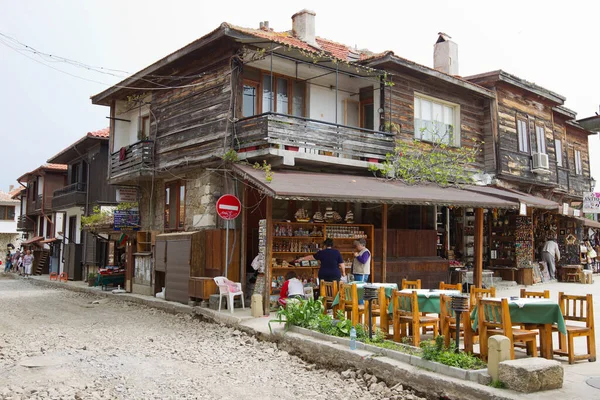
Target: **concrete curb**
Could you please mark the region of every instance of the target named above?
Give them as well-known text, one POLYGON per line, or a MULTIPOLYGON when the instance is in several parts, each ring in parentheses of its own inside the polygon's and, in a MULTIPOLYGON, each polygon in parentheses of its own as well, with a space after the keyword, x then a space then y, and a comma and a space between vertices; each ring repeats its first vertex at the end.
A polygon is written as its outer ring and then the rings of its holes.
POLYGON ((235 328, 255 336, 259 339, 278 343, 280 348, 309 362, 339 370, 352 368, 365 370, 386 382, 390 387, 399 383, 414 390, 430 400, 447 399, 474 400, 486 399, 495 400, 516 400, 522 398, 515 392, 497 389, 477 383, 430 371, 426 365, 421 366, 417 360, 425 361, 418 357, 414 357, 400 353, 389 356, 384 349, 367 345, 354 351, 349 349, 349 339, 335 338, 334 341, 327 335, 295 327, 288 333, 265 333, 251 327, 242 325, 242 318, 224 314, 220 314, 213 310, 185 305, 145 296, 130 294, 116 294, 87 287, 75 286, 68 283, 42 280, 17 278, 42 287, 63 289, 95 296, 133 302, 174 314, 184 313, 198 316, 203 319, 235 328), (294 332, 295 329, 302 330, 302 333, 294 332), (403 356, 408 356, 408 363, 403 356))

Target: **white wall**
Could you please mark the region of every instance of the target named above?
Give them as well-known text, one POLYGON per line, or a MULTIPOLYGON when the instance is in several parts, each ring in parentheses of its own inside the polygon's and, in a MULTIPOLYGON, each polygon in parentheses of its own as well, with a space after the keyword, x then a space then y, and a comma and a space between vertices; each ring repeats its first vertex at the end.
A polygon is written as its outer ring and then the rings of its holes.
MULTIPOLYGON (((132 105, 124 101, 117 101, 116 103, 115 118, 131 121, 130 122, 114 120, 115 131, 114 136, 114 146, 112 152, 117 152, 121 148, 138 142, 138 131, 139 117, 144 116, 149 114, 149 105, 146 105, 132 109, 132 105)), ((150 102, 151 98, 149 97, 143 100, 146 102, 150 102)))
POLYGON ((17 234, 17 221, 20 215, 20 209, 18 203, 0 203, 0 205, 11 206, 15 206, 15 216, 13 220, 0 220, 0 233, 17 234))

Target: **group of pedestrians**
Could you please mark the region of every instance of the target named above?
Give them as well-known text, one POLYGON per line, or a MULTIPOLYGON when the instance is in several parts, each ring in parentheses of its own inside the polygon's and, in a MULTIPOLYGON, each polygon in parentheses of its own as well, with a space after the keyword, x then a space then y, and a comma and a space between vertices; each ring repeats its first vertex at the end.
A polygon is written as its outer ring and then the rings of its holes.
POLYGON ((6 252, 4 260, 4 272, 15 272, 21 275, 26 277, 30 277, 32 273, 32 268, 34 260, 34 256, 32 255, 31 250, 26 250, 24 253, 17 249, 13 254, 9 246, 6 252))

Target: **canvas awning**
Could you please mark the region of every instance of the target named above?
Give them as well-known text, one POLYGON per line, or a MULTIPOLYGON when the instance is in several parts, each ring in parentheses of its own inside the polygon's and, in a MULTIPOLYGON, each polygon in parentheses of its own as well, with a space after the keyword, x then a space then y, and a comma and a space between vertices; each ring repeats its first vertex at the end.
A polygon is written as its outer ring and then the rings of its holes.
POLYGON ((491 208, 518 209, 520 202, 487 194, 451 187, 441 187, 435 184, 409 185, 394 181, 369 176, 306 172, 283 170, 273 171, 273 178, 270 183, 266 181, 265 172, 247 165, 234 165, 234 172, 253 183, 257 188, 275 199, 290 200, 309 200, 396 204, 415 205, 428 205, 491 208))
POLYGON ((584 218, 583 221, 584 226, 592 228, 600 228, 600 222, 584 218))
POLYGON ((466 190, 502 198, 526 204, 527 207, 552 210, 556 210, 559 208, 559 204, 553 201, 510 189, 505 189, 489 186, 469 186, 466 190))
POLYGON ((41 243, 47 244, 52 243, 56 241, 57 241, 61 240, 57 238, 48 238, 50 239, 42 240, 41 243))
POLYGON ((21 243, 21 245, 28 245, 36 243, 41 241, 45 238, 41 236, 37 236, 27 240, 27 241, 21 243))

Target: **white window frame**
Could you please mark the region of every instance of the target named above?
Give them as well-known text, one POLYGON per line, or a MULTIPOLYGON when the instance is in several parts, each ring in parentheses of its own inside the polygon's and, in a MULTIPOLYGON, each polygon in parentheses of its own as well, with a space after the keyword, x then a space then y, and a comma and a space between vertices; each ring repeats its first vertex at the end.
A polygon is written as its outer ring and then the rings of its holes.
POLYGON ((574 150, 575 166, 575 171, 576 175, 582 175, 582 166, 581 151, 579 150, 574 150))
POLYGON ((555 150, 556 162, 558 167, 563 167, 563 155, 562 140, 560 139, 555 139, 555 150))
POLYGON ((529 147, 530 143, 529 139, 528 124, 527 120, 522 118, 517 118, 517 123, 518 145, 519 151, 525 153, 529 153, 529 147), (524 127, 524 132, 523 130, 524 127))
MULTIPOLYGON (((460 116, 460 105, 437 98, 416 92, 414 92, 414 102, 413 100, 414 112, 413 118, 414 124, 414 135, 416 139, 429 142, 433 141, 426 138, 423 138, 421 130, 417 123, 417 120, 421 120, 421 109, 422 109, 420 101, 423 100, 439 105, 443 107, 447 107, 452 109, 453 119, 454 120, 452 125, 453 129, 453 141, 446 144, 455 147, 461 147, 460 116)), ((443 123, 445 121, 438 121, 443 123)))
POLYGON ((536 140, 537 152, 543 154, 547 154, 546 138, 545 133, 545 127, 540 125, 535 125, 536 140))

